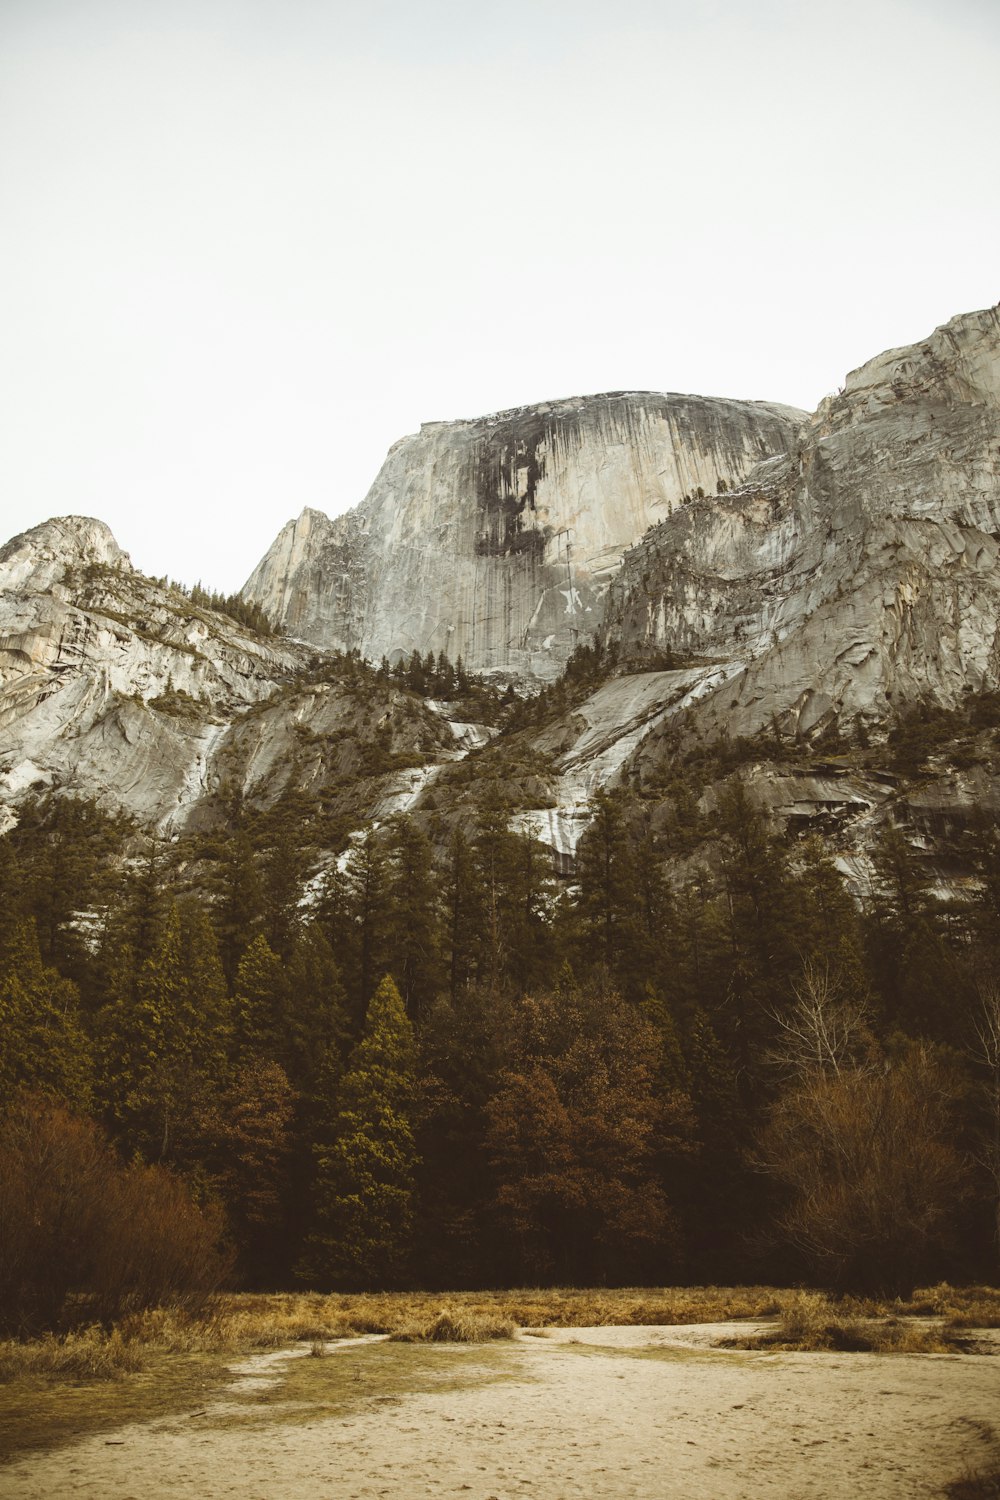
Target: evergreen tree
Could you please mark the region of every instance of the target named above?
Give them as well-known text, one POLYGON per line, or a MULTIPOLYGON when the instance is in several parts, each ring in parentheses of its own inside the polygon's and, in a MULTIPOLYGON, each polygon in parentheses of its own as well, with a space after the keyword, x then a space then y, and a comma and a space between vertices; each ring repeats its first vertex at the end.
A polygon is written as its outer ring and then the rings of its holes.
POLYGON ((429 841, 412 818, 400 817, 393 821, 388 843, 387 891, 383 959, 393 976, 402 995, 408 1015, 416 1021, 426 1012, 444 982, 439 887, 429 841))
POLYGON ((339 1107, 328 1142, 317 1142, 314 1224, 300 1275, 314 1285, 360 1289, 397 1284, 404 1273, 412 1228, 412 1200, 417 1162, 413 1125, 417 1057, 413 1029, 396 986, 387 975, 379 984, 369 1006, 363 1036, 352 1053, 339 1089, 339 1107))
POLYGON ((265 898, 264 889, 251 841, 245 830, 238 830, 227 844, 220 874, 220 888, 217 915, 220 951, 227 979, 233 984, 241 956, 254 937, 262 930, 265 920, 265 898))
POLYGON ((438 654, 435 673, 435 692, 445 698, 451 697, 455 684, 455 673, 443 648, 438 654))
POLYGON ((729 975, 724 1007, 715 1016, 737 1061, 737 1077, 747 1103, 759 1100, 762 1086, 762 1064, 774 1037, 774 1018, 791 1000, 791 977, 798 969, 797 932, 799 917, 796 886, 791 877, 784 849, 768 830, 762 814, 751 799, 743 781, 738 778, 726 788, 719 802, 719 825, 725 840, 722 867, 728 909, 729 975))
POLYGON ((619 793, 598 792, 594 800, 594 815, 578 846, 576 871, 579 884, 575 903, 578 926, 578 949, 584 969, 601 962, 623 995, 633 1004, 641 1003, 650 982, 660 982, 664 968, 663 938, 670 919, 670 900, 662 863, 648 820, 619 793))
POLYGON ((88 799, 63 796, 26 804, 12 837, 19 855, 26 910, 35 916, 42 961, 86 984, 92 959, 78 919, 81 913, 95 914, 113 898, 119 883, 117 857, 126 821, 112 818, 88 799))
POLYGON ((234 1014, 238 1054, 242 1061, 276 1059, 285 1055, 287 1041, 286 1014, 288 1003, 288 987, 284 966, 263 935, 258 935, 248 946, 239 963, 234 984, 234 1014))
POLYGON ((453 1006, 462 990, 466 989, 477 973, 478 941, 478 918, 484 902, 478 884, 476 864, 461 825, 455 825, 449 849, 445 888, 446 910, 446 942, 449 992, 453 1006))
POLYGON ((112 998, 101 1017, 101 1093, 127 1144, 150 1160, 184 1164, 201 1152, 201 1121, 213 1112, 213 1100, 226 1081, 232 1028, 231 1007, 213 930, 203 910, 189 903, 172 907, 159 942, 139 973, 134 995, 127 989, 112 998))
POLYGON ((845 997, 862 1001, 867 992, 863 935, 857 909, 848 892, 841 876, 818 839, 810 839, 805 846, 803 863, 799 872, 800 924, 798 934, 799 957, 803 966, 835 975, 845 997))
POLYGON ((8 963, 8 955, 14 940, 15 930, 28 915, 23 874, 15 850, 9 838, 0 838, 0 972, 4 971, 8 963))
POLYGON ((369 829, 363 840, 352 848, 341 879, 328 881, 326 913, 339 919, 341 942, 331 930, 331 947, 344 979, 353 1028, 358 1035, 379 974, 384 969, 387 914, 388 874, 385 855, 376 831, 369 829))
POLYGON ((545 981, 552 974, 551 928, 547 912, 551 882, 551 864, 540 856, 534 839, 509 830, 507 810, 498 798, 492 799, 482 809, 474 843, 475 886, 482 905, 479 917, 480 952, 476 967, 483 979, 494 993, 510 982, 520 993, 545 981))
POLYGON ((270 946, 282 959, 287 959, 293 947, 301 922, 299 902, 308 864, 305 854, 287 826, 280 827, 274 836, 264 861, 262 882, 265 932, 270 946))
POLYGON ((92 1054, 81 1020, 78 993, 74 984, 42 962, 34 919, 24 917, 9 927, 0 954, 0 1101, 7 1100, 16 1089, 24 1088, 53 1097, 79 1108, 88 1107, 92 1083, 92 1054))
POLYGON ((307 1097, 316 1094, 321 1078, 332 1070, 335 1076, 340 1071, 341 1057, 350 1036, 346 996, 330 945, 317 922, 309 922, 300 931, 285 969, 286 979, 281 1044, 273 1054, 282 1064, 296 1088, 307 1097))
POLYGON ((930 890, 930 879, 901 829, 889 823, 883 830, 876 846, 874 861, 879 884, 868 914, 869 963, 875 987, 890 1023, 911 1036, 954 1043, 963 1041, 976 1000, 967 974, 948 945, 938 909, 930 890))
POLYGON ((289 1079, 278 1062, 252 1058, 237 1066, 224 1090, 213 1103, 213 1113, 203 1121, 203 1135, 212 1144, 207 1153, 207 1172, 212 1190, 224 1202, 245 1274, 259 1285, 271 1285, 287 1268, 286 1225, 283 1192, 288 1172, 295 1098, 289 1079))
POLYGON ((739 1277, 741 1264, 745 1266, 747 1239, 763 1216, 760 1210, 762 1195, 760 1181, 752 1173, 747 1152, 750 1126, 733 1063, 718 1039, 705 1012, 697 1010, 683 1045, 695 1119, 696 1149, 682 1199, 692 1265, 708 1277, 739 1277))
POLYGON ((507 1029, 507 1006, 503 999, 483 987, 463 984, 455 1000, 439 999, 425 1019, 420 1032, 420 1099, 417 1119, 418 1171, 417 1175, 415 1266, 422 1283, 445 1287, 491 1285, 504 1271, 490 1215, 494 1193, 492 1169, 486 1150, 486 1105, 494 1092, 502 1062, 501 1039, 507 1029))

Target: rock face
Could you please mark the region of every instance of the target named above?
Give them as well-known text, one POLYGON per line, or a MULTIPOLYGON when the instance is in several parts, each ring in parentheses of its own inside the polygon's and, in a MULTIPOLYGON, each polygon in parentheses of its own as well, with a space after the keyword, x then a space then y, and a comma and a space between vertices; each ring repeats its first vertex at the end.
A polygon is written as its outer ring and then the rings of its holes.
POLYGON ((751 734, 771 725, 808 736, 830 725, 927 698, 952 707, 966 688, 996 687, 1000 679, 1000 313, 994 309, 958 317, 916 346, 883 354, 849 376, 842 391, 824 402, 803 432, 795 454, 761 463, 735 492, 682 507, 632 549, 608 594, 605 635, 631 654, 673 652, 710 658, 726 666, 726 679, 694 709, 695 726, 708 733, 751 734))
MULTIPOLYGON (((231 796, 268 805, 290 790, 304 793, 343 829, 419 804, 441 768, 487 736, 369 674, 361 695, 348 670, 308 642, 357 649, 371 658, 441 650, 473 667, 551 677, 577 640, 598 632, 631 667, 537 737, 536 749, 555 770, 542 800, 521 800, 520 824, 542 834, 568 867, 595 790, 625 776, 655 784, 664 759, 688 739, 771 730, 810 742, 834 725, 885 720, 895 709, 927 699, 955 708, 966 691, 1000 688, 1000 313, 994 309, 958 317, 915 347, 886 353, 854 373, 811 419, 775 406, 627 393, 522 409, 473 422, 432 425, 395 446, 365 503, 334 522, 312 510, 287 527, 254 574, 246 592, 300 640, 263 637, 136 572, 100 521, 64 516, 0 548, 0 828, 28 791, 55 788, 98 797, 167 835, 212 821, 231 796)), ((772 767, 757 774, 761 801, 791 825, 859 829, 880 816, 889 781, 807 763, 772 767)), ((911 823, 932 832, 998 802, 993 769, 953 774, 946 766, 908 807, 911 823)))
POLYGON ((9 823, 21 797, 56 789, 92 797, 166 836, 212 819, 229 798, 269 804, 291 787, 308 794, 348 776, 364 775, 366 755, 372 761, 371 808, 360 805, 361 816, 398 791, 399 776, 377 774, 385 767, 438 750, 453 752, 456 737, 447 722, 389 686, 360 705, 338 681, 323 681, 312 651, 285 640, 265 640, 224 615, 196 606, 183 593, 138 574, 101 521, 64 516, 17 537, 0 550, 0 830, 9 823), (369 753, 376 740, 381 760, 369 753))
POLYGON ((440 651, 478 671, 498 669, 543 679, 555 677, 577 641, 591 639, 601 622, 604 593, 626 547, 679 506, 684 497, 740 481, 763 457, 792 451, 806 414, 779 406, 684 396, 625 392, 522 408, 471 421, 428 424, 393 447, 365 501, 334 521, 311 509, 286 526, 244 587, 244 597, 258 603, 291 635, 327 648, 356 649, 370 659, 440 651))

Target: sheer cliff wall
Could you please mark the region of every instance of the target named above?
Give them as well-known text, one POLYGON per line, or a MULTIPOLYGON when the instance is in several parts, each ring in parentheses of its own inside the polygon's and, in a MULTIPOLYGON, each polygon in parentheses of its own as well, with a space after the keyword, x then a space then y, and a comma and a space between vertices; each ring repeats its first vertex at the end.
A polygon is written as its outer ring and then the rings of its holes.
POLYGON ((726 664, 726 683, 698 704, 697 719, 707 732, 751 733, 775 723, 789 732, 811 733, 836 719, 881 714, 925 697, 953 707, 963 690, 1000 686, 1000 311, 995 308, 959 316, 917 345, 884 353, 848 376, 842 391, 824 401, 802 434, 796 454, 760 464, 735 492, 687 505, 643 538, 628 554, 607 598, 605 631, 630 654, 694 653, 726 664))
POLYGON ((500 669, 542 678, 554 677, 577 641, 591 638, 600 624, 605 590, 627 547, 691 496, 740 482, 765 456, 792 452, 806 414, 781 406, 686 396, 625 392, 525 407, 472 421, 429 424, 393 446, 368 496, 356 509, 333 520, 309 509, 285 527, 242 591, 290 634, 320 646, 358 650, 369 659, 440 651, 476 670, 500 669))

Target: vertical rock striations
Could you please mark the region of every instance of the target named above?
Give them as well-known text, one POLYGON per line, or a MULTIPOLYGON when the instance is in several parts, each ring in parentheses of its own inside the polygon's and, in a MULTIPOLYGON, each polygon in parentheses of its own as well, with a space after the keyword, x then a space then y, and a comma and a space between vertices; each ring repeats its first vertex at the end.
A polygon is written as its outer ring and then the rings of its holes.
POLYGON ((520 408, 472 421, 428 424, 393 446, 367 498, 354 510, 333 520, 311 509, 285 527, 244 588, 245 597, 260 604, 288 633, 318 645, 358 650, 369 659, 441 651, 477 670, 501 669, 546 678, 555 676, 578 639, 591 639, 601 620, 603 595, 625 549, 690 496, 737 483, 765 456, 789 452, 805 415, 785 407, 685 396, 625 392, 520 408))

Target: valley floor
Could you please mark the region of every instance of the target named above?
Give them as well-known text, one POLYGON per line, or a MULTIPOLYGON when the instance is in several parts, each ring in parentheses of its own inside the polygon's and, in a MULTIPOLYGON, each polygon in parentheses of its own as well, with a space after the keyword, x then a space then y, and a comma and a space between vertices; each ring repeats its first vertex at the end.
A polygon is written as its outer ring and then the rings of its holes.
MULTIPOLYGON (((735 1324, 547 1329, 485 1346, 388 1343, 377 1337, 330 1341, 317 1359, 304 1346, 233 1363, 234 1383, 204 1404, 159 1420, 123 1426, 52 1451, 23 1456, 0 1471, 4 1500, 49 1500, 54 1494, 85 1500, 154 1500, 173 1495, 199 1500, 360 1500, 372 1497, 468 1496, 470 1500, 575 1500, 668 1500, 672 1497, 742 1500, 760 1496, 823 1500, 936 1496, 966 1470, 989 1467, 997 1461, 998 1360, 974 1354, 914 1355, 755 1352, 714 1347, 721 1338, 762 1325, 735 1324)), ((984 1335, 1000 1353, 1000 1334, 984 1335)))

